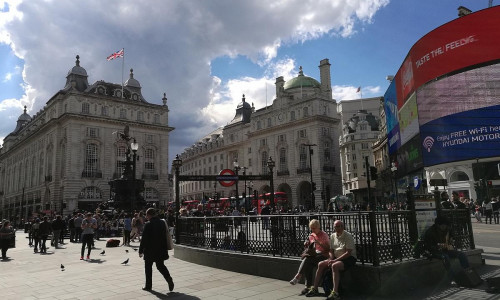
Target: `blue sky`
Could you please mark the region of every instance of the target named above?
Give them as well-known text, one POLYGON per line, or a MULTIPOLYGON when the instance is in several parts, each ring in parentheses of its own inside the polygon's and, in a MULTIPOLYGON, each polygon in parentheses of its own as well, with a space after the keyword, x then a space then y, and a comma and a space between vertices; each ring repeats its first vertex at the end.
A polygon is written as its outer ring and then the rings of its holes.
POLYGON ((363 97, 382 96, 388 86, 386 76, 395 74, 413 44, 424 35, 435 28, 456 18, 458 6, 464 6, 474 11, 487 8, 488 0, 423 0, 419 1, 359 0, 282 0, 271 3, 265 0, 239 1, 110 0, 105 2, 98 0, 51 1, 33 0, 0 0, 0 61, 0 134, 0 141, 13 130, 25 104, 28 108, 28 114, 32 115, 39 111, 50 97, 64 87, 66 74, 74 65, 76 54, 80 55, 81 66, 86 69, 91 83, 100 80, 121 83, 121 59, 108 62, 105 57, 125 46, 125 69, 134 68, 134 77, 141 83, 143 95, 150 102, 160 104, 164 91, 169 99, 170 125, 176 128, 170 139, 170 159, 210 131, 229 122, 233 117, 242 94, 258 108, 270 104, 274 96, 275 77, 282 76, 287 80, 297 75, 300 65, 306 75, 319 79, 319 60, 326 58, 330 59, 333 96, 338 101, 358 98, 357 87, 361 85, 363 97))

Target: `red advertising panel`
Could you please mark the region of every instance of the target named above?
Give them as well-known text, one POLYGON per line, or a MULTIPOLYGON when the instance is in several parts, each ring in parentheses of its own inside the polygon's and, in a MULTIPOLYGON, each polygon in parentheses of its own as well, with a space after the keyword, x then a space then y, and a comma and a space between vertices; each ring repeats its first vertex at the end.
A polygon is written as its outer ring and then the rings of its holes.
POLYGON ((499 59, 500 39, 500 6, 495 6, 454 20, 435 29, 420 39, 412 48, 395 77, 398 106, 398 110, 402 107, 411 93, 420 86, 431 80, 446 74, 471 66, 499 59))

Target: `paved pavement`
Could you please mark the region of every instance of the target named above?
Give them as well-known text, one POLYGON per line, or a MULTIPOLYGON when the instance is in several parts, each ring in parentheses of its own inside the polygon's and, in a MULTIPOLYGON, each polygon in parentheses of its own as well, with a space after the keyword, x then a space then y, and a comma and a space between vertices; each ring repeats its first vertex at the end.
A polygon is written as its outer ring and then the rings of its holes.
MULTIPOLYGON (((302 285, 291 286, 288 282, 226 271, 185 262, 175 258, 175 253, 166 263, 175 282, 175 290, 169 293, 167 285, 157 270, 153 268, 153 292, 146 292, 141 289, 144 283, 143 261, 135 250, 139 243, 132 243, 132 247, 105 248, 105 241, 97 241, 90 260, 79 261, 81 244, 67 243, 60 249, 49 248, 46 254, 35 254, 28 244, 26 234, 18 231, 16 243, 17 247, 8 251, 9 260, 0 262, 0 299, 146 299, 215 299, 219 300, 234 299, 306 299, 298 294, 303 287, 302 285), (130 259, 127 265, 120 264, 126 259, 130 259), (98 255, 102 250, 106 251, 105 255, 98 255), (60 267, 61 263, 65 266, 63 272, 60 267)), ((445 285, 440 285, 410 292, 400 295, 394 295, 393 299, 500 299, 500 294, 486 294, 486 283, 475 289, 467 289, 445 285)), ((485 247, 486 266, 480 268, 479 273, 484 277, 500 276, 500 248, 485 247)), ((388 299, 387 297, 361 296, 349 291, 342 299, 388 299)), ((308 298, 309 299, 324 299, 324 297, 308 298)))

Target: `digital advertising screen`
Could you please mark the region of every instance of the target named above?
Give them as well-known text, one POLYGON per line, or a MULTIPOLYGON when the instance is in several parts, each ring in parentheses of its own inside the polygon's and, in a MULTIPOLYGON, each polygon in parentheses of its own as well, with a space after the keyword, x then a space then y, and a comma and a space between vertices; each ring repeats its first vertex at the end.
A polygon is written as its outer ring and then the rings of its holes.
POLYGON ((417 166, 421 167, 469 159, 500 156, 500 29, 500 5, 476 12, 456 19, 435 29, 420 39, 410 50, 384 96, 384 108, 386 113, 389 149, 390 155, 398 157, 398 163, 406 164, 405 169, 413 169, 417 166), (419 159, 408 165, 410 153, 417 153, 415 148, 419 148, 419 159))

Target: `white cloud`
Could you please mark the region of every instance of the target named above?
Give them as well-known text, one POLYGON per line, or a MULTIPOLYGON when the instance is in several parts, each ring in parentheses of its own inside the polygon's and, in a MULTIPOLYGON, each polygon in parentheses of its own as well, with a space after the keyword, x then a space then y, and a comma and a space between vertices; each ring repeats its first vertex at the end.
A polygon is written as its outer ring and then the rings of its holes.
MULTIPOLYGON (((296 75, 295 61, 290 58, 276 61, 278 50, 283 45, 317 38, 329 34, 347 36, 355 33, 356 22, 369 23, 375 12, 387 4, 388 0, 282 0, 273 4, 266 0, 217 2, 200 0, 187 1, 165 0, 128 0, 104 2, 99 0, 49 1, 35 0, 8 0, 9 12, 0 12, 0 42, 10 45, 15 55, 24 60, 23 75, 25 96, 17 102, 27 104, 31 115, 36 113, 54 93, 64 87, 66 73, 74 66, 75 56, 79 53, 81 64, 87 71, 91 83, 100 80, 121 82, 121 60, 106 61, 106 56, 125 46, 125 69, 134 68, 134 77, 142 84, 143 94, 148 101, 160 104, 163 92, 167 94, 170 111, 170 125, 177 128, 172 135, 171 145, 175 148, 173 154, 214 128, 230 121, 243 93, 258 109, 266 104, 266 82, 268 105, 274 96, 274 81, 277 76, 282 76, 286 79, 296 75), (221 82, 210 73, 210 62, 214 59, 225 55, 232 57, 245 56, 266 70, 261 78, 243 77, 221 82)), ((0 98, 0 107, 9 105, 6 101, 0 98)))
POLYGON ((11 80, 12 78, 12 73, 8 72, 9 73, 6 73, 4 77, 3 82, 7 82, 11 80))

